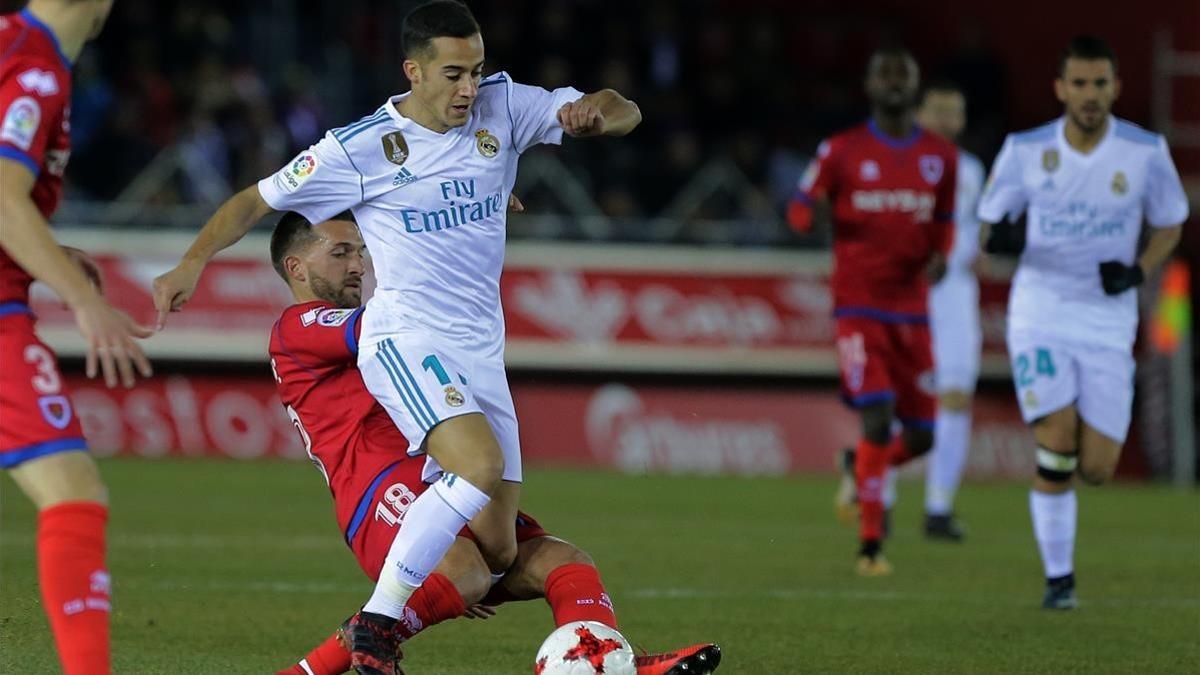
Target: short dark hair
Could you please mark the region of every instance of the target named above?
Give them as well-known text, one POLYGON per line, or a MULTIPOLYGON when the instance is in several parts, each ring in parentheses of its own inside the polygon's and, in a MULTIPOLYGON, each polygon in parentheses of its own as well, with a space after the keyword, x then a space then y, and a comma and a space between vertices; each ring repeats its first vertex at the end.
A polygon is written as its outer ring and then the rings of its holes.
MULTIPOLYGON (((310 245, 318 238, 312 231, 312 224, 302 215, 293 211, 288 211, 283 214, 277 223, 271 235, 270 250, 272 264, 276 272, 286 281, 290 281, 284 264, 284 259, 298 248, 310 245)), ((356 222, 350 211, 345 211, 326 220, 332 221, 345 221, 356 222)))
POLYGON ((956 81, 952 79, 944 77, 939 77, 928 80, 923 86, 922 91, 921 100, 924 100, 931 92, 946 93, 957 93, 965 98, 965 93, 963 87, 956 81))
POLYGON ((1060 58, 1059 71, 1060 76, 1064 73, 1067 61, 1072 58, 1084 60, 1107 60, 1111 62, 1115 74, 1118 63, 1116 55, 1109 43, 1102 38, 1092 35, 1080 35, 1073 38, 1064 49, 1060 58))
POLYGON ((866 73, 869 74, 877 59, 889 57, 898 57, 910 60, 915 64, 919 65, 915 57, 911 51, 901 44, 894 43, 881 46, 873 51, 867 61, 866 73))
POLYGON ((443 37, 466 38, 480 32, 479 25, 468 7, 458 0, 433 0, 414 9, 404 18, 401 32, 402 48, 406 57, 411 58, 428 50, 434 38, 443 37))

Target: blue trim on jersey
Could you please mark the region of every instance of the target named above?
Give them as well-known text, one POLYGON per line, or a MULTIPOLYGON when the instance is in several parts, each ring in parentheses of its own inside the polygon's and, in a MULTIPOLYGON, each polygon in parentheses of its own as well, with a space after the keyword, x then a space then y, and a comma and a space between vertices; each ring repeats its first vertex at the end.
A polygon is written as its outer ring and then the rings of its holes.
POLYGON ((359 127, 353 131, 343 136, 339 141, 339 142, 343 144, 348 142, 356 136, 370 128, 386 122, 390 120, 390 118, 385 112, 382 117, 359 127))
POLYGON ((1054 138, 1058 120, 1056 120, 1032 129, 1011 134, 1014 143, 1031 143, 1048 141, 1054 138))
POLYGON ((364 309, 361 307, 353 311, 347 323, 344 332, 344 336, 345 342, 350 353, 354 355, 358 355, 358 338, 356 334, 356 329, 360 322, 364 309))
POLYGON ((428 432, 431 427, 427 425, 427 421, 417 413, 417 409, 410 400, 407 383, 402 383, 398 370, 394 370, 389 356, 385 352, 386 341, 380 344, 376 357, 383 366, 400 398, 414 420, 423 432, 428 432))
POLYGON ((351 124, 333 130, 333 135, 340 143, 346 135, 364 125, 378 121, 383 118, 388 116, 386 109, 382 108, 371 115, 363 118, 351 124))
POLYGON ((802 190, 797 190, 793 197, 793 201, 796 201, 810 207, 814 206, 815 201, 809 194, 802 190))
POLYGON ((481 82, 478 86, 478 88, 482 88, 488 86, 503 83, 507 80, 502 79, 490 80, 486 80, 481 82))
POLYGON ((834 318, 864 318, 879 321, 884 323, 901 324, 928 325, 928 316, 924 314, 916 314, 897 312, 893 312, 866 307, 841 307, 834 310, 834 318))
POLYGON ((925 431, 933 431, 935 428, 935 421, 931 419, 897 417, 904 428, 909 429, 925 431))
POLYGON ((895 393, 890 390, 882 390, 884 391, 871 392, 854 396, 841 395, 842 400, 849 406, 853 408, 859 408, 884 402, 891 402, 895 400, 895 393))
POLYGON ((1116 137, 1137 144, 1157 146, 1159 142, 1159 135, 1143 128, 1135 124, 1118 119, 1114 117, 1115 127, 1114 133, 1116 137))
POLYGON ((63 51, 58 38, 49 26, 44 23, 28 10, 28 9, 24 9, 18 14, 32 26, 40 30, 49 38, 53 45, 66 70, 70 72, 72 64, 63 51))
POLYGON ((49 455, 63 452, 74 451, 86 452, 88 449, 86 441, 83 437, 70 437, 32 444, 11 450, 0 452, 0 468, 9 469, 27 461, 49 455))
POLYGON ((349 546, 363 523, 374 494, 380 484, 393 469, 399 465, 401 461, 396 461, 380 471, 363 493, 357 505, 351 520, 344 535, 346 542, 349 546))
POLYGON ((33 174, 36 180, 40 173, 40 166, 35 162, 31 156, 16 148, 8 147, 0 147, 0 157, 4 157, 15 160, 25 165, 33 174))
POLYGON ((904 139, 896 139, 885 133, 879 128, 874 119, 869 119, 867 125, 869 131, 881 142, 894 149, 906 149, 914 144, 922 133, 922 129, 914 124, 910 135, 904 139))
POLYGON ((360 188, 360 195, 361 201, 365 201, 365 187, 363 175, 342 143, 335 136, 335 141, 343 152, 351 166, 359 176, 360 188))
POLYGON ((397 350, 395 350, 394 344, 389 341, 388 346, 392 351, 395 358, 406 375, 432 420, 430 428, 437 425, 441 421, 436 414, 426 398, 417 381, 397 350))
POLYGON ((0 318, 16 314, 23 314, 32 316, 34 314, 30 308, 26 303, 19 301, 12 301, 8 302, 0 303, 0 318))

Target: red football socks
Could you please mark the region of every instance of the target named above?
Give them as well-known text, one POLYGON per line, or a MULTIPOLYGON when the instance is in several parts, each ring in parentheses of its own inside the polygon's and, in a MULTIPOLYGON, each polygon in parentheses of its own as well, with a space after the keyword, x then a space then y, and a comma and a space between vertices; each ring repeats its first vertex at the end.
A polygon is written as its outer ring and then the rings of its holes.
POLYGON ((887 447, 888 459, 888 463, 892 466, 900 466, 917 457, 910 452, 904 440, 903 435, 896 435, 887 447))
POLYGON ((108 675, 110 671, 109 625, 111 609, 110 600, 110 577, 105 567, 105 529, 108 511, 104 505, 92 502, 67 502, 40 511, 37 524, 37 551, 39 582, 43 602, 55 639, 63 672, 67 675, 108 675))
POLYGON ((301 662, 305 665, 296 664, 286 670, 280 671, 277 675, 330 675, 341 675, 350 669, 351 659, 349 652, 339 639, 339 631, 328 638, 304 657, 301 662))
POLYGON ((446 620, 461 617, 466 611, 465 601, 448 577, 436 572, 429 575, 409 599, 402 616, 396 624, 396 629, 405 641, 426 628, 446 620))
POLYGON ((574 563, 561 566, 553 570, 547 577, 545 584, 545 599, 551 607, 556 627, 575 621, 595 621, 613 628, 617 627, 615 614, 611 600, 605 591, 597 569, 589 564, 574 563))
POLYGON ((858 444, 856 452, 855 470, 860 516, 860 540, 865 541, 878 541, 882 539, 882 531, 884 508, 882 501, 883 478, 889 462, 891 446, 884 446, 862 439, 858 444))

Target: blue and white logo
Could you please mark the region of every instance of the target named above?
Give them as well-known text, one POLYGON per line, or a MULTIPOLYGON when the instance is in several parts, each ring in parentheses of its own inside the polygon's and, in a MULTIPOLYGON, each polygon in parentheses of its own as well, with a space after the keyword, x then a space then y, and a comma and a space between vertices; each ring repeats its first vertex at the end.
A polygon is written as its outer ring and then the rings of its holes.
POLYGON ((401 168, 394 177, 392 183, 393 187, 403 186, 418 180, 418 177, 406 168, 401 168))

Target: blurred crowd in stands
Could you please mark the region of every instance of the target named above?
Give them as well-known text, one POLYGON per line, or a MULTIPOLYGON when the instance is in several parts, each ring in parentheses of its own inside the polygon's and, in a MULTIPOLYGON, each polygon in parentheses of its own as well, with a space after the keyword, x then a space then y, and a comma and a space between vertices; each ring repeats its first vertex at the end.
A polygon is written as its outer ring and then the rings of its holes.
MULTIPOLYGON (((862 69, 872 47, 904 40, 912 18, 902 14, 868 19, 847 8, 806 14, 797 3, 605 0, 471 1, 484 31, 488 72, 507 70, 515 80, 549 87, 572 85, 588 91, 611 86, 641 104, 643 127, 626 139, 574 144, 552 154, 591 196, 600 212, 617 222, 635 223, 665 215, 759 223, 724 237, 738 243, 768 243, 785 237, 778 215, 820 138, 865 118, 867 111, 861 92, 862 69), (709 185, 686 190, 708 168, 709 185)), ((413 1, 191 0, 187 2, 120 0, 102 37, 85 51, 75 69, 70 199, 109 201, 120 197, 164 150, 173 149, 175 176, 147 196, 153 202, 210 204, 272 172, 331 127, 346 124, 375 109, 388 95, 408 89, 401 70, 400 23, 413 1)), ((912 44, 926 75, 957 79, 967 90, 971 123, 963 144, 988 160, 1003 138, 1002 66, 985 48, 980 27, 967 24, 930 54, 912 44)), ((525 186, 530 213, 570 211, 554 186, 525 186)), ((615 238, 639 238, 640 225, 614 228, 615 238)))

